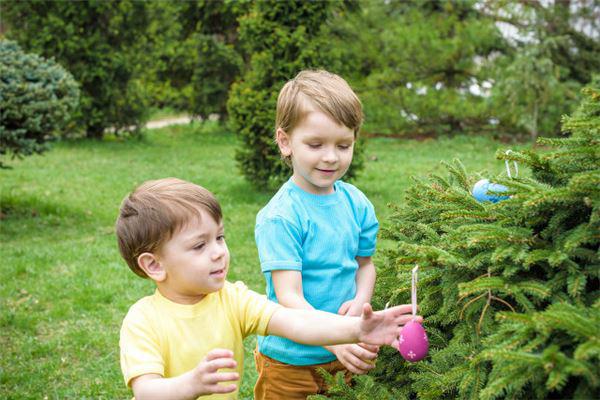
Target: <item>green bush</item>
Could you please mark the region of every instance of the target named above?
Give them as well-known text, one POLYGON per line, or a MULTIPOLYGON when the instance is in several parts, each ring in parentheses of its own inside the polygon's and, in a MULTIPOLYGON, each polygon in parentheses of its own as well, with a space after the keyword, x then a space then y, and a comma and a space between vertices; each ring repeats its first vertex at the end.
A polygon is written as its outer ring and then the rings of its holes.
MULTIPOLYGON (((66 126, 78 104, 79 96, 79 89, 71 74, 55 62, 35 55, 26 53, 14 42, 0 39, 0 156, 20 157, 42 152, 46 150, 46 142, 56 135, 66 126)), ((7 167, 4 161, 0 160, 0 167, 7 167)))
POLYGON ((335 19, 336 30, 342 34, 341 38, 335 40, 336 46, 345 49, 346 59, 352 60, 351 83, 356 87, 365 107, 365 130, 371 133, 412 136, 419 135, 435 136, 468 132, 480 132, 482 128, 489 128, 488 122, 492 115, 483 93, 471 92, 470 85, 483 85, 491 76, 490 57, 504 46, 502 36, 492 20, 479 12, 474 1, 364 1, 361 12, 335 19))
POLYGON ((146 3, 130 0, 73 2, 65 1, 21 1, 7 0, 1 2, 3 22, 7 24, 6 36, 17 41, 23 48, 46 57, 53 57, 73 74, 74 78, 80 83, 81 91, 80 106, 76 113, 76 121, 89 137, 100 138, 109 126, 117 131, 141 124, 146 107, 144 93, 135 79, 134 73, 139 67, 138 49, 144 42, 147 23, 146 3))
POLYGON ((205 35, 197 34, 195 42, 197 48, 198 60, 191 79, 192 90, 191 113, 206 118, 213 113, 225 116, 227 112, 227 102, 229 89, 234 80, 240 75, 243 63, 241 56, 233 45, 224 43, 216 39, 214 35, 205 35))
MULTIPOLYGON (((249 13, 240 18, 239 38, 250 61, 250 65, 240 80, 232 85, 227 106, 232 126, 241 138, 242 144, 236 155, 240 169, 246 179, 261 188, 276 186, 290 176, 290 170, 280 159, 279 152, 274 141, 274 128, 276 100, 281 87, 303 69, 322 68, 339 73, 343 66, 339 51, 331 47, 330 40, 323 32, 333 12, 342 8, 342 2, 261 1, 253 3, 249 13)), ((361 145, 355 152, 353 164, 346 177, 351 179, 362 166, 361 145)))
POLYGON ((240 75, 243 63, 238 47, 237 34, 237 18, 248 10, 250 2, 212 1, 162 2, 148 2, 148 12, 150 16, 150 23, 148 27, 148 40, 143 51, 144 66, 140 71, 140 75, 148 92, 151 104, 155 107, 161 108, 168 107, 206 118, 212 113, 217 113, 225 117, 227 96, 232 82, 240 75))
POLYGON ((516 32, 509 37, 510 45, 505 53, 494 60, 496 72, 490 101, 501 130, 520 134, 527 133, 534 139, 538 135, 560 135, 560 116, 573 112, 580 100, 579 90, 591 81, 592 75, 600 71, 600 42, 597 34, 598 2, 579 2, 575 8, 570 2, 557 1, 553 3, 496 1, 480 3, 482 12, 505 25, 505 29, 516 32))
POLYGON ((540 144, 556 148, 551 150, 531 150, 509 153, 500 150, 496 157, 529 166, 533 177, 496 177, 495 181, 507 186, 509 198, 496 204, 476 202, 469 191, 481 176, 467 174, 460 162, 447 165, 451 177, 433 176, 427 180, 420 180, 409 190, 402 204, 397 207, 383 234, 395 242, 379 272, 375 300, 378 305, 410 302, 410 270, 420 264, 419 305, 430 340, 430 355, 423 361, 413 364, 405 362, 393 348, 381 352, 374 374, 360 379, 355 390, 338 381, 330 394, 337 399, 367 398, 364 390, 375 387, 400 399, 416 398, 423 399, 587 399, 596 398, 600 387, 599 363, 600 359, 600 257, 600 79, 583 92, 586 98, 577 112, 563 120, 563 130, 573 136, 562 139, 539 139, 540 144))
POLYGON ((499 58, 496 62, 497 75, 495 84, 491 91, 490 101, 501 124, 500 128, 528 134, 533 142, 540 134, 554 135, 560 131, 560 116, 571 111, 577 106, 577 93, 582 86, 574 80, 567 79, 567 70, 556 64, 552 59, 551 49, 556 46, 557 40, 549 40, 539 43, 523 45, 516 50, 514 55, 507 55, 499 58))

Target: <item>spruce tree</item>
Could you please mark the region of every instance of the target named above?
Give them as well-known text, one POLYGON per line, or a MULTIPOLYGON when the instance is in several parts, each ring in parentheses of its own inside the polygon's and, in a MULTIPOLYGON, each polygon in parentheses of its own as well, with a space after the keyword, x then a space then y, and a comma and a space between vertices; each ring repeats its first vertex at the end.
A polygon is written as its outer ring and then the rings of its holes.
POLYGON ((494 115, 489 108, 485 96, 469 89, 472 85, 485 93, 491 77, 493 60, 506 46, 499 30, 491 19, 481 13, 477 2, 471 0, 463 1, 448 0, 438 1, 361 1, 361 11, 334 20, 333 37, 352 63, 351 79, 365 105, 365 130, 372 133, 414 136, 420 134, 431 136, 477 131, 491 128, 489 121, 494 115))
POLYGON ((69 124, 72 112, 76 109, 80 93, 77 84, 70 73, 52 59, 48 60, 35 54, 25 52, 13 41, 0 39, 0 109, 0 168, 8 168, 7 159, 39 154, 47 150, 47 143, 69 124))
POLYGON ((600 348, 599 244, 600 240, 600 80, 596 79, 583 93, 585 98, 579 109, 570 117, 564 117, 562 127, 568 138, 538 140, 541 148, 506 154, 504 149, 497 152, 497 158, 529 167, 531 173, 512 178, 484 176, 507 187, 509 199, 495 203, 480 203, 472 197, 470 190, 481 175, 467 173, 459 160, 447 165, 449 177, 435 176, 415 182, 395 211, 384 232, 385 237, 394 241, 397 245, 386 253, 386 261, 378 276, 375 305, 380 307, 389 301, 393 304, 410 302, 410 271, 416 263, 420 265, 419 306, 430 341, 430 355, 416 364, 405 362, 395 350, 388 348, 381 352, 374 373, 357 378, 354 389, 330 377, 333 386, 329 396, 338 399, 365 399, 376 390, 392 398, 437 399, 441 398, 488 399, 597 398, 600 390, 599 364, 600 348))

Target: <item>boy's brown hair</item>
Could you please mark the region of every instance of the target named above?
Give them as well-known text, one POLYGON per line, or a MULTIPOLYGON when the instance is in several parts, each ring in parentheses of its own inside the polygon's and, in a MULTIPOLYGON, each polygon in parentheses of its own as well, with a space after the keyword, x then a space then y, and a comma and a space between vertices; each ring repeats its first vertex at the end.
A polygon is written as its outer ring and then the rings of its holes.
POLYGON ((147 252, 154 253, 180 229, 193 218, 199 218, 201 211, 205 211, 217 222, 222 221, 222 213, 219 203, 211 192, 200 186, 189 182, 174 178, 167 178, 158 180, 146 181, 125 197, 121 205, 119 215, 116 222, 116 232, 120 253, 132 271, 143 278, 147 277, 144 271, 138 266, 137 259, 141 254, 147 252))
POLYGON ((311 104, 339 124, 354 130, 354 137, 357 138, 363 119, 362 105, 358 97, 344 79, 337 75, 323 70, 303 70, 295 78, 287 82, 280 91, 277 102, 276 121, 276 129, 280 128, 288 134, 300 123, 308 111, 311 104))

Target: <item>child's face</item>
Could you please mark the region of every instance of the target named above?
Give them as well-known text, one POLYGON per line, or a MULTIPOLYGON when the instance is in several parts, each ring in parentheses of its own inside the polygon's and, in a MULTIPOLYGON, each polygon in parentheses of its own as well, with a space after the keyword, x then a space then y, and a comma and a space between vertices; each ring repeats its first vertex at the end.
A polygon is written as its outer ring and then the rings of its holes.
POLYGON ((223 225, 214 221, 212 217, 205 211, 200 211, 200 219, 194 219, 173 235, 173 237, 162 246, 157 257, 166 272, 166 277, 159 287, 169 299, 182 303, 194 303, 209 293, 217 291, 223 287, 229 264, 229 252, 225 242, 223 225))
POLYGON ((281 150, 284 156, 291 156, 294 182, 304 190, 314 194, 328 194, 333 192, 333 184, 345 174, 351 163, 353 155, 354 133, 350 128, 338 124, 323 112, 317 111, 312 111, 303 119, 301 123, 288 134, 282 133, 285 137, 279 141, 281 150))

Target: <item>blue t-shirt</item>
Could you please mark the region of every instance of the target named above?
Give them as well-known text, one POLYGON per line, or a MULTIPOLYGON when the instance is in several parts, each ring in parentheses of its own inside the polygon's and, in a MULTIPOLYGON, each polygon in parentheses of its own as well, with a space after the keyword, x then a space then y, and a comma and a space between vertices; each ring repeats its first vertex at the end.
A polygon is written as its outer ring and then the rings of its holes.
MULTIPOLYGON (((334 194, 318 195, 305 192, 289 179, 280 189, 256 217, 255 236, 262 270, 266 279, 266 291, 268 299, 277 302, 271 275, 272 270, 296 270, 301 272, 304 297, 315 309, 335 313, 344 302, 356 296, 356 274, 358 267, 356 256, 370 256, 374 253, 379 225, 372 204, 361 191, 352 185, 337 180, 334 185, 334 194)), ((333 361, 337 357, 323 347, 303 345, 278 336, 258 336, 258 347, 260 352, 283 363, 295 365, 312 365, 333 361)))

